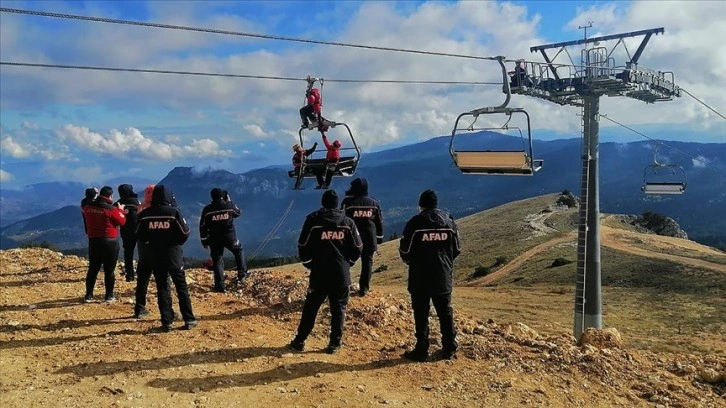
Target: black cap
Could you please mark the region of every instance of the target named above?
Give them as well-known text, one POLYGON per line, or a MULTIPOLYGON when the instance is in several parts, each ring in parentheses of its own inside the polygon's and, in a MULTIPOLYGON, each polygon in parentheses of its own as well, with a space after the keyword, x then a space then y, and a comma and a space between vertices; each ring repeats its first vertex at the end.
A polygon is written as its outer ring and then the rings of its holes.
POLYGON ((330 189, 324 192, 322 196, 322 206, 327 209, 332 209, 338 207, 338 196, 335 190, 330 189))
POLYGON ((98 191, 96 188, 87 188, 85 191, 85 198, 93 200, 92 199, 96 198, 98 191))
POLYGON ((100 196, 107 197, 111 197, 112 193, 113 195, 113 191, 112 187, 108 186, 103 186, 105 187, 102 187, 99 193, 100 196))
POLYGON ((212 200, 215 200, 223 198, 224 194, 224 191, 220 188, 216 188, 215 186, 210 192, 210 193, 212 200))
POLYGON ((438 204, 438 198, 436 194, 433 190, 429 189, 421 193, 419 200, 419 207, 430 209, 437 208, 438 204))

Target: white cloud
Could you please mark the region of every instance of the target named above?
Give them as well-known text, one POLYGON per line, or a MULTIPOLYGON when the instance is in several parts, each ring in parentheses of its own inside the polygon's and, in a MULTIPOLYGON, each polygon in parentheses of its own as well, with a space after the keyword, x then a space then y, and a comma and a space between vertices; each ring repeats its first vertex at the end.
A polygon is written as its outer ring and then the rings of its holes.
POLYGON ((10 173, 2 169, 0 169, 0 183, 12 181, 15 177, 10 173))
POLYGON ((692 163, 693 167, 699 168, 703 168, 707 167, 710 163, 711 161, 705 157, 701 155, 700 155, 695 158, 692 159, 692 163))
POLYGON ((30 156, 32 152, 32 147, 27 145, 23 145, 14 141, 14 140, 10 135, 0 140, 0 149, 2 153, 14 158, 25 158, 30 156))
POLYGON ((247 124, 243 126, 243 128, 247 133, 248 134, 255 138, 264 138, 270 136, 263 129, 260 125, 254 124, 247 124))
POLYGON ((56 130, 56 134, 60 140, 74 143, 76 147, 98 153, 107 154, 121 158, 155 160, 169 160, 193 157, 197 158, 210 157, 227 157, 233 155, 230 150, 221 149, 217 142, 210 139, 196 139, 189 145, 176 146, 176 145, 154 140, 143 135, 138 129, 131 127, 121 131, 113 129, 105 136, 92 131, 88 128, 67 124, 56 130))
POLYGON ((41 127, 37 124, 26 120, 21 123, 21 127, 24 129, 29 130, 39 130, 40 128, 41 127))

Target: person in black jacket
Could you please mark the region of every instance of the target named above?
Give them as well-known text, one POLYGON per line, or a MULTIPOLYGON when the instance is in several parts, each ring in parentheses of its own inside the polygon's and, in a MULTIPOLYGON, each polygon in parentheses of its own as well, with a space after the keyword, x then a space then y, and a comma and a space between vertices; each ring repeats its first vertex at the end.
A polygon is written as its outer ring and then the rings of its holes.
POLYGON ((322 208, 308 215, 303 225, 298 242, 299 256, 304 266, 310 270, 309 286, 296 336, 288 346, 298 351, 304 350, 306 340, 313 328, 319 308, 327 297, 330 306, 331 320, 330 341, 324 352, 331 354, 335 353, 341 348, 345 311, 349 298, 350 268, 360 256, 362 243, 354 221, 344 215, 343 211, 338 208, 338 196, 334 190, 328 190, 322 196, 322 208))
POLYGON ((342 202, 341 207, 349 218, 353 219, 361 236, 363 247, 361 255, 361 272, 359 280, 359 296, 365 296, 370 289, 370 283, 372 272, 373 255, 377 248, 377 244, 382 243, 383 237, 383 222, 382 213, 378 201, 368 196, 368 183, 366 178, 356 178, 350 183, 350 188, 346 193, 346 197, 342 202))
POLYGON ((176 290, 182 316, 185 322, 184 329, 189 330, 196 326, 197 322, 193 312, 183 265, 183 253, 182 246, 188 239, 190 230, 179 209, 171 205, 175 202, 171 189, 162 185, 155 185, 152 196, 151 207, 144 209, 139 215, 137 225, 137 237, 140 243, 147 245, 150 252, 149 256, 157 289, 158 304, 161 317, 162 329, 171 332, 174 315, 167 276, 170 275, 176 290))
POLYGON ((461 249, 457 226, 449 214, 438 209, 438 199, 435 191, 427 190, 420 195, 419 201, 420 213, 409 220, 404 229, 400 242, 399 254, 402 260, 407 264, 409 269, 408 290, 411 296, 415 325, 416 344, 414 349, 405 353, 403 357, 416 361, 424 361, 428 358, 429 340, 429 330, 428 321, 430 305, 432 301, 439 320, 442 339, 442 356, 447 359, 453 359, 458 347, 451 303, 453 261, 460 253, 461 249))
POLYGON ((210 256, 213 262, 214 280, 214 292, 226 292, 224 280, 225 276, 223 257, 225 247, 232 253, 236 261, 237 278, 240 282, 248 276, 247 267, 245 263, 242 244, 237 238, 233 220, 241 215, 241 210, 232 201, 227 192, 219 188, 213 188, 210 193, 213 202, 204 207, 200 219, 199 229, 201 241, 203 246, 210 249, 210 256))
POLYGON ((124 254, 124 266, 125 278, 127 282, 131 282, 135 280, 135 274, 133 262, 134 260, 134 252, 137 244, 136 233, 137 213, 140 202, 137 195, 133 190, 133 186, 129 184, 122 184, 118 186, 119 199, 115 204, 124 204, 124 213, 126 217, 126 223, 120 229, 120 234, 122 239, 124 254))

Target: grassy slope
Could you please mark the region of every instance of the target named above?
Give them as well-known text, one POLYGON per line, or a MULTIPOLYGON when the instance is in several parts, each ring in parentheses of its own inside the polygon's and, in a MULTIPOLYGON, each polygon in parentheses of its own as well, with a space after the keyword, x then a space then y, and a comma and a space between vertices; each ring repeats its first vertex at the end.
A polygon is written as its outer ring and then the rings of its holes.
MULTIPOLYGON (((601 250, 604 322, 607 326, 619 328, 631 346, 673 351, 679 350, 726 353, 726 347, 720 334, 726 330, 726 300, 723 295, 726 284, 726 274, 722 271, 683 264, 669 260, 646 257, 628 253, 603 246, 601 250)), ((455 305, 462 310, 479 317, 510 321, 521 321, 544 333, 561 333, 571 331, 575 273, 575 241, 574 237, 533 256, 489 287, 457 287, 455 294, 455 305), (551 267, 553 260, 561 257, 573 262, 559 267, 551 267)), ((574 231, 576 227, 576 209, 552 213, 545 225, 555 228, 548 235, 535 237, 524 217, 539 213, 556 199, 556 194, 511 203, 458 220, 465 250, 456 262, 456 280, 459 285, 470 283, 469 276, 477 265, 491 266, 499 255, 511 259, 540 244, 574 231)), ((637 233, 633 227, 619 222, 614 217, 604 216, 602 225, 618 229, 612 238, 631 247, 707 261, 717 265, 726 264, 726 255, 719 251, 685 240, 637 233)), ((387 271, 374 275, 374 286, 387 285, 386 290, 405 292, 406 268, 397 256, 398 240, 383 244, 373 266, 387 265, 387 271)))

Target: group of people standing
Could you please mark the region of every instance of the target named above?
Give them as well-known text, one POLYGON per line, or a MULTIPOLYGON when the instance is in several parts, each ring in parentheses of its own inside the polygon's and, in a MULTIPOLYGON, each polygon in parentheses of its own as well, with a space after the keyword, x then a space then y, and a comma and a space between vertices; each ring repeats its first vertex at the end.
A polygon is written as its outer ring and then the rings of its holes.
MULTIPOLYGON (((155 278, 162 329, 169 332, 176 317, 171 304, 170 279, 176 289, 185 330, 197 326, 197 320, 193 313, 183 267, 182 246, 188 238, 190 231, 170 189, 162 185, 147 186, 144 201, 140 203, 130 185, 121 185, 118 190, 122 198, 116 202, 112 201, 113 190, 107 186, 100 190, 88 189, 81 205, 85 227, 89 240, 89 267, 87 276, 85 301, 92 301, 96 277, 103 266, 107 302, 113 302, 114 274, 119 249, 117 237, 120 227, 124 248, 126 281, 137 279, 134 315, 137 319, 149 313, 145 306, 147 290, 151 273, 155 278), (138 268, 133 271, 133 247, 137 242, 139 249, 138 268)), ((335 190, 329 189, 321 196, 321 208, 307 215, 298 238, 298 253, 303 266, 310 270, 309 285, 296 335, 288 347, 302 352, 321 305, 328 299, 331 315, 331 327, 327 353, 336 353, 342 345, 345 313, 350 296, 350 269, 358 260, 362 263, 357 296, 366 296, 370 290, 373 256, 383 239, 383 217, 379 202, 368 195, 368 181, 364 178, 355 178, 341 203, 335 190)), ((431 301, 439 318, 442 336, 442 354, 444 358, 453 359, 458 348, 451 304, 453 262, 461 250, 457 226, 451 216, 438 208, 438 197, 434 191, 426 190, 419 197, 419 213, 407 222, 400 241, 399 254, 409 269, 408 290, 411 296, 415 324, 416 342, 414 349, 405 353, 403 357, 416 361, 424 361, 428 358, 429 342, 428 318, 431 301)), ((212 200, 202 211, 199 228, 202 245, 210 250, 214 275, 214 291, 225 292, 223 256, 225 247, 235 256, 238 280, 242 282, 249 274, 245 261, 242 246, 236 235, 233 222, 242 212, 225 191, 214 187, 210 193, 212 200)))

